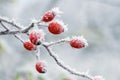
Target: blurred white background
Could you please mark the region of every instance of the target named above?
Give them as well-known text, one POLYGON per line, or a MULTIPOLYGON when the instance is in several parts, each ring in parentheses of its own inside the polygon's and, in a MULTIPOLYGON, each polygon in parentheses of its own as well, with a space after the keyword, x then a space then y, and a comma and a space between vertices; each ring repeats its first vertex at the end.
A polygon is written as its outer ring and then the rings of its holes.
MULTIPOLYGON (((0 16, 5 16, 11 18, 15 18, 17 22, 18 22, 23 25, 26 26, 30 23, 32 18, 40 19, 41 16, 48 10, 56 6, 60 8, 64 13, 60 18, 61 19, 66 23, 68 24, 68 26, 69 30, 66 32, 57 36, 55 36, 51 34, 47 31, 47 28, 43 28, 46 32, 46 41, 54 41, 70 36, 70 37, 74 35, 83 35, 88 41, 89 45, 87 48, 78 50, 72 48, 67 44, 63 44, 59 46, 53 47, 53 49, 60 57, 67 64, 79 71, 85 71, 89 69, 92 76, 93 75, 102 75, 107 80, 120 80, 120 47, 120 9, 120 1, 118 0, 0 0, 0 16)), ((27 51, 23 48, 23 44, 11 35, 7 35, 3 36, 0 36, 0 80, 64 80, 63 77, 74 77, 74 79, 81 80, 85 80, 85 79, 70 75, 70 74, 62 69, 58 66, 57 66, 55 62, 48 54, 43 47, 42 49, 41 47, 41 59, 46 61, 47 62, 48 72, 45 74, 40 74, 36 71, 34 66, 36 62, 35 56, 32 55, 32 52, 27 51)), ((25 40, 27 39, 24 36, 25 40)), ((2 29, 0 26, 0 30, 2 29)))

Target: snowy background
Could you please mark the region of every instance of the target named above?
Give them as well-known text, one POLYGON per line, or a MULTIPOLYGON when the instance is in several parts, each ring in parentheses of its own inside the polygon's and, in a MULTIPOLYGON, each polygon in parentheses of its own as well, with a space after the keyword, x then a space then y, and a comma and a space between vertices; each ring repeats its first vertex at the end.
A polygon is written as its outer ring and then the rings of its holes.
MULTIPOLYGON (((66 32, 58 36, 55 36, 51 34, 47 31, 47 28, 44 28, 46 32, 46 41, 56 41, 56 40, 70 36, 70 37, 74 35, 83 35, 88 41, 89 45, 87 48, 78 50, 71 48, 68 44, 64 44, 59 46, 53 47, 53 49, 60 57, 64 62, 77 70, 82 72, 83 71, 89 70, 92 76, 93 75, 102 75, 107 80, 120 80, 120 0, 59 0, 7 0, 0 0, 0 16, 6 16, 10 18, 15 18, 18 23, 19 21, 22 25, 26 26, 30 23, 32 18, 40 19, 41 16, 48 10, 56 6, 60 8, 64 13, 60 18, 61 19, 66 23, 68 24, 68 28, 69 28, 68 32, 66 32)), ((55 61, 51 58, 45 50, 44 48, 41 48, 41 59, 46 61, 48 63, 47 66, 48 72, 45 74, 38 74, 34 67, 36 62, 35 56, 33 56, 31 52, 27 51, 23 48, 22 43, 15 38, 15 37, 11 35, 7 36, 0 36, 0 80, 65 80, 62 78, 66 77, 70 77, 75 78, 72 80, 86 80, 86 79, 73 76, 56 65, 55 61)))

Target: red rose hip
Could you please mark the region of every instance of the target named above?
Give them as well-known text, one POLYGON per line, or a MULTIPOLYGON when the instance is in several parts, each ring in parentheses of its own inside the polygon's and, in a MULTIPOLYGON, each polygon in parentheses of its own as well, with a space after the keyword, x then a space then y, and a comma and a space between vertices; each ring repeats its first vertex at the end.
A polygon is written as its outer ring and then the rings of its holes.
POLYGON ((54 8, 48 11, 43 15, 42 20, 44 22, 48 22, 52 21, 55 17, 56 16, 61 16, 58 14, 62 14, 62 12, 58 9, 60 8, 55 7, 57 8, 54 8))
POLYGON ((55 16, 55 13, 53 11, 49 11, 45 13, 42 18, 42 21, 47 22, 49 22, 53 20, 55 16))
POLYGON ((56 35, 59 34, 60 34, 66 30, 67 30, 66 24, 65 26, 64 23, 59 21, 54 21, 50 23, 48 27, 49 32, 51 32, 51 33, 56 35))
POLYGON ((40 73, 46 73, 47 70, 46 69, 45 63, 40 61, 36 63, 36 70, 40 73))
POLYGON ((44 32, 40 30, 41 31, 33 31, 29 34, 29 38, 31 42, 35 45, 40 45, 42 41, 43 43, 44 39, 44 32))
POLYGON ((86 40, 82 37, 77 37, 73 38, 70 42, 71 47, 76 48, 82 48, 87 46, 88 45, 86 40))
POLYGON ((23 43, 25 49, 31 51, 36 49, 36 46, 29 41, 27 41, 23 43))

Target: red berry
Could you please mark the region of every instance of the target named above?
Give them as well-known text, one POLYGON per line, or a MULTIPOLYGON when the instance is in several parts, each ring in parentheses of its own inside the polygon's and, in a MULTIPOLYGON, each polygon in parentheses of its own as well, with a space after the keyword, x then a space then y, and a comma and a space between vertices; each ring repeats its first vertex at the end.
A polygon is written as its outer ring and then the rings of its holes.
POLYGON ((40 62, 40 61, 36 63, 36 70, 40 73, 46 73, 47 70, 46 69, 45 63, 44 62, 40 62))
POLYGON ((40 43, 44 41, 44 32, 40 31, 34 31, 30 33, 29 36, 30 41, 35 45, 37 45, 42 44, 40 43))
POLYGON ((36 46, 29 41, 27 41, 23 43, 25 49, 29 50, 30 51, 37 49, 36 48, 36 46))
POLYGON ((60 23, 56 22, 51 22, 48 27, 48 30, 53 34, 59 34, 63 32, 64 32, 64 28, 63 27, 60 23))
POLYGON ((74 39, 70 41, 70 45, 74 48, 81 48, 85 47, 85 43, 82 41, 78 39, 74 39))
POLYGON ((55 16, 55 13, 53 11, 49 11, 45 13, 42 18, 42 21, 47 22, 49 22, 53 20, 55 16))

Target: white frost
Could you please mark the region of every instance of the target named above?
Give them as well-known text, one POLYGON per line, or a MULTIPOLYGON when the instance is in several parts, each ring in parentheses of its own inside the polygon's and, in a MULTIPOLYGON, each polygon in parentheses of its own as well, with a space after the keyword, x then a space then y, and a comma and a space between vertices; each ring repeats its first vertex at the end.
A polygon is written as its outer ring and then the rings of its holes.
POLYGON ((78 39, 85 43, 85 47, 89 46, 88 45, 87 40, 82 36, 73 36, 72 39, 78 39))

